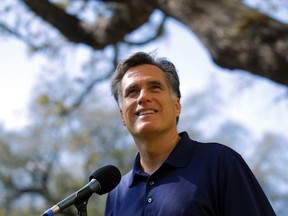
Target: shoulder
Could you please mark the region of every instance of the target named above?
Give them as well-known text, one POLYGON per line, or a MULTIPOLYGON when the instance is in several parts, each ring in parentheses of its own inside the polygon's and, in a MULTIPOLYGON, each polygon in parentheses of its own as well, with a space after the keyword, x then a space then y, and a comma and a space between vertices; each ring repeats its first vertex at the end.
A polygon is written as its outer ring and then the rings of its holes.
POLYGON ((220 143, 214 142, 202 142, 194 141, 196 150, 199 151, 204 152, 208 155, 222 156, 231 157, 241 157, 240 154, 230 147, 220 143))
POLYGON ((118 193, 118 194, 122 192, 120 191, 126 191, 130 184, 131 184, 133 172, 131 169, 129 172, 125 174, 121 177, 121 181, 120 182, 115 189, 110 192, 112 194, 118 193))
POLYGON ((182 138, 182 154, 189 154, 193 162, 197 161, 206 163, 207 162, 212 163, 210 162, 214 161, 214 163, 227 164, 227 165, 233 161, 238 161, 243 162, 243 159, 241 155, 233 149, 223 144, 215 142, 202 142, 196 141, 191 139, 186 132, 184 132, 180 134, 182 138))
POLYGON ((187 132, 183 132, 179 134, 181 135, 183 145, 189 146, 190 149, 195 152, 204 153, 208 155, 210 154, 217 155, 223 155, 238 156, 236 157, 240 156, 240 154, 230 147, 226 145, 216 142, 202 142, 194 140, 192 140, 189 136, 187 132))

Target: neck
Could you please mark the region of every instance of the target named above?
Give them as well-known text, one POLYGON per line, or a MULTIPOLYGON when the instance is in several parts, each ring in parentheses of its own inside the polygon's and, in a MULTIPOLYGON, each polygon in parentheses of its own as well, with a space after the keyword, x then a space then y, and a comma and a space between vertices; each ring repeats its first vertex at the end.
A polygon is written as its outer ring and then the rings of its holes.
POLYGON ((172 133, 168 135, 162 136, 158 134, 156 135, 158 136, 152 138, 148 138, 146 137, 145 139, 137 137, 137 138, 134 137, 136 143, 138 147, 140 155, 140 161, 143 171, 151 175, 153 173, 159 168, 168 157, 172 151, 179 141, 180 137, 177 131, 174 132, 176 133, 172 133))

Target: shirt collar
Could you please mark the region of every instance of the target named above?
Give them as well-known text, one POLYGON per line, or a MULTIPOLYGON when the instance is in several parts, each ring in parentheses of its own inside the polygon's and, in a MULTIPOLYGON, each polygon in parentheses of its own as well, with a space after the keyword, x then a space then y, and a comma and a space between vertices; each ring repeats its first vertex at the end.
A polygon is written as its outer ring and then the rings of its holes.
MULTIPOLYGON (((192 149, 194 145, 190 145, 194 143, 193 142, 189 137, 187 132, 182 132, 179 134, 181 138, 179 142, 175 147, 169 156, 163 164, 167 164, 171 166, 180 168, 181 167, 186 167, 189 163, 192 157, 191 152, 192 151, 188 149, 192 149)), ((149 175, 144 172, 141 169, 140 162, 140 158, 139 151, 135 156, 133 169, 129 180, 129 187, 131 187, 135 185, 139 180, 144 178, 148 179, 149 175)))
POLYGON ((132 172, 129 178, 129 187, 131 187, 135 185, 140 179, 148 179, 149 175, 146 173, 142 171, 140 164, 140 156, 139 152, 138 152, 135 157, 134 162, 134 164, 132 172))
POLYGON ((179 134, 181 138, 179 142, 175 147, 169 156, 164 163, 164 164, 168 164, 175 167, 184 167, 188 166, 189 162, 190 162, 192 157, 191 153, 192 151, 190 150, 194 147, 193 142, 189 137, 188 133, 186 132, 182 132, 179 134))

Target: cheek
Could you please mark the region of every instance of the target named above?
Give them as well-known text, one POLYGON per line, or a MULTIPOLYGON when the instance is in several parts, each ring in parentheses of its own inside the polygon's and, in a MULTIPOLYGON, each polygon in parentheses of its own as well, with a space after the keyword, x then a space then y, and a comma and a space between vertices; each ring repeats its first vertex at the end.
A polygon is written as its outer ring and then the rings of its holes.
POLYGON ((121 108, 122 112, 121 110, 122 114, 122 118, 125 117, 123 118, 127 117, 126 118, 130 115, 134 114, 135 107, 135 103, 132 102, 134 101, 126 100, 128 101, 123 101, 121 108))

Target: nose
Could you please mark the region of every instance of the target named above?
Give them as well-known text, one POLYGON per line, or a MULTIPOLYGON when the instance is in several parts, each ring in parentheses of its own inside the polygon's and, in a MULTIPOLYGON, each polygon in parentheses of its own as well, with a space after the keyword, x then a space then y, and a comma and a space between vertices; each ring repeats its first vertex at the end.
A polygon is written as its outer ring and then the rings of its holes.
POLYGON ((149 90, 142 89, 139 94, 138 99, 137 98, 138 104, 140 104, 145 103, 151 101, 151 97, 148 91, 149 90))

